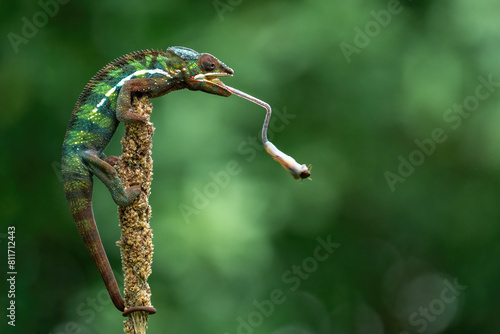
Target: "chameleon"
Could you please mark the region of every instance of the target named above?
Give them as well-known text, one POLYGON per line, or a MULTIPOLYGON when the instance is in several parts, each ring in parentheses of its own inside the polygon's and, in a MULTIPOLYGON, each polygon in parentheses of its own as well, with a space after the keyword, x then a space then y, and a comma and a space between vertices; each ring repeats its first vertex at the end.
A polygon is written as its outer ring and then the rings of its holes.
POLYGON ((129 205, 141 192, 141 185, 125 187, 115 168, 119 158, 115 156, 106 156, 103 152, 116 130, 120 122, 126 123, 147 121, 149 117, 134 113, 131 106, 131 101, 134 96, 140 95, 155 98, 176 90, 186 89, 227 97, 233 94, 244 98, 264 107, 267 111, 262 131, 262 140, 266 151, 296 179, 309 178, 310 172, 307 166, 299 164, 291 157, 278 150, 267 138, 267 130, 272 111, 268 104, 256 98, 222 83, 219 78, 233 75, 233 70, 210 54, 197 52, 191 49, 179 46, 169 47, 165 52, 160 50, 149 50, 130 53, 114 60, 99 71, 87 84, 77 100, 63 141, 61 169, 65 194, 71 213, 78 229, 100 273, 114 306, 125 315, 135 311, 156 312, 153 307, 143 306, 130 307, 126 310, 118 286, 102 243, 94 217, 92 207, 93 175, 101 180, 109 190, 114 201, 120 207, 129 205))
POLYGON ((174 46, 165 51, 157 50, 147 50, 130 53, 114 60, 99 71, 87 84, 77 100, 63 141, 61 169, 66 200, 78 230, 98 269, 113 303, 116 308, 124 313, 137 310, 142 310, 149 313, 155 313, 154 307, 138 306, 125 310, 125 305, 101 240, 93 214, 92 203, 93 175, 102 181, 109 190, 114 201, 119 207, 128 206, 141 192, 141 185, 125 187, 114 166, 119 158, 115 156, 106 156, 103 152, 110 141, 120 122, 126 123, 147 121, 148 116, 135 114, 131 107, 131 101, 134 96, 139 95, 155 98, 176 90, 186 89, 227 97, 232 94, 218 78, 233 75, 233 70, 210 54, 197 52, 189 48, 174 46))

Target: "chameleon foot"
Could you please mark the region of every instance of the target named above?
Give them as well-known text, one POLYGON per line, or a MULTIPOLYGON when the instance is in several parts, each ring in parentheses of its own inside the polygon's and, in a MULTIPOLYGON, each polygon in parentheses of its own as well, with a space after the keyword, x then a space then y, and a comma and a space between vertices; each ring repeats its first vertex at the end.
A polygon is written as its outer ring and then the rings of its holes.
POLYGON ((114 167, 116 164, 117 166, 118 160, 119 162, 119 157, 115 156, 110 156, 106 158, 105 161, 110 164, 110 165, 114 167))
POLYGON ((117 109, 117 113, 116 113, 118 120, 125 123, 144 122, 148 121, 150 116, 146 115, 140 115, 134 112, 133 109, 129 109, 124 111, 120 109, 117 109))

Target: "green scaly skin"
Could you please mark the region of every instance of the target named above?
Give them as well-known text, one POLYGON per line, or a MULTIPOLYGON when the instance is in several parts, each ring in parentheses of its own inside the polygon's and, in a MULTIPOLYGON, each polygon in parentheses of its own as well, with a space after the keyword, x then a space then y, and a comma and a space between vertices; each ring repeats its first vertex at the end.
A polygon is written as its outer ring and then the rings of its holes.
MULTIPOLYGON (((182 47, 172 47, 164 51, 142 51, 129 54, 117 59, 106 66, 93 77, 82 92, 74 108, 64 140, 62 152, 62 172, 66 197, 73 217, 79 231, 97 266, 112 300, 117 310, 124 311, 124 303, 101 241, 94 218, 91 203, 93 180, 93 175, 97 176, 106 186, 118 206, 127 206, 137 197, 141 190, 140 185, 125 188, 114 167, 118 157, 106 157, 103 152, 115 132, 119 122, 136 122, 147 121, 147 117, 133 113, 131 106, 132 97, 137 94, 145 95, 151 98, 161 96, 175 90, 184 89, 196 90, 227 97, 231 94, 218 78, 232 75, 234 71, 210 54, 200 54, 193 50, 182 47)), ((153 308, 143 307, 145 311, 152 313, 153 308)))

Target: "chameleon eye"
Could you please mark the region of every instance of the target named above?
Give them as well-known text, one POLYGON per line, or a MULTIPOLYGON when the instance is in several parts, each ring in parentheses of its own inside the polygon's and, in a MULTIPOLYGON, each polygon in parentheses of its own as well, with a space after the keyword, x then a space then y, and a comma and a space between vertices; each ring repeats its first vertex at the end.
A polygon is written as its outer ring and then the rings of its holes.
POLYGON ((203 70, 207 72, 209 72, 213 71, 216 67, 216 60, 214 57, 207 54, 204 54, 200 59, 200 63, 203 70))

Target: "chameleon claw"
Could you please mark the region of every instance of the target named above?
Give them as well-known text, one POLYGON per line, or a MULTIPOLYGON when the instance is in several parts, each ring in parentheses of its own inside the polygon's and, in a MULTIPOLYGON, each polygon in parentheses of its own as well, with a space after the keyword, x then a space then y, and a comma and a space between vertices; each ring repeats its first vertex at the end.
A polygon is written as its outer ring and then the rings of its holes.
POLYGON ((133 123, 134 122, 146 122, 149 120, 149 116, 145 115, 140 115, 136 113, 132 112, 132 110, 131 109, 128 113, 127 111, 127 115, 124 121, 133 123))
POLYGON ((124 109, 117 108, 116 115, 118 120, 125 123, 145 122, 149 121, 149 116, 147 115, 140 115, 134 112, 131 108, 125 111, 122 110, 124 109))
POLYGON ((119 159, 119 157, 115 156, 110 156, 104 160, 106 161, 106 162, 112 166, 114 166, 118 163, 119 159))
POLYGON ((130 204, 138 197, 142 190, 142 187, 139 185, 131 185, 133 186, 129 186, 126 190, 127 196, 127 200, 129 202, 124 205, 125 206, 130 204))

